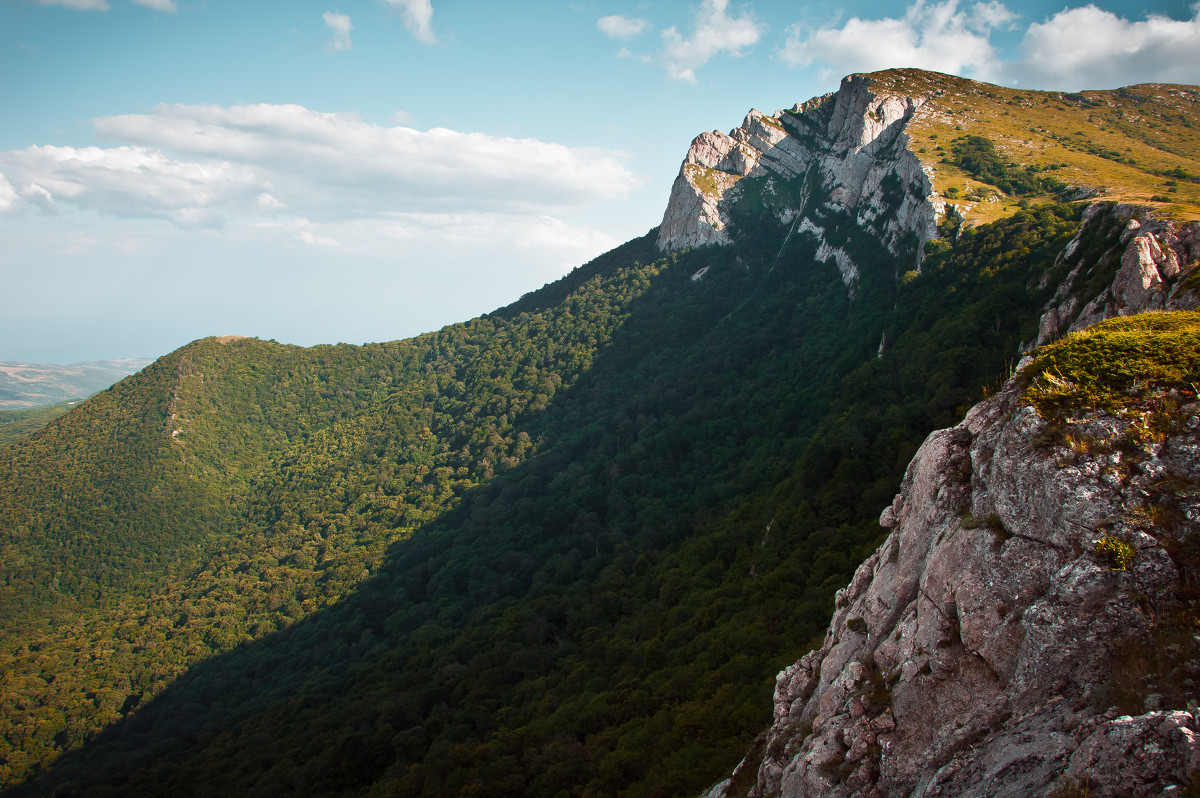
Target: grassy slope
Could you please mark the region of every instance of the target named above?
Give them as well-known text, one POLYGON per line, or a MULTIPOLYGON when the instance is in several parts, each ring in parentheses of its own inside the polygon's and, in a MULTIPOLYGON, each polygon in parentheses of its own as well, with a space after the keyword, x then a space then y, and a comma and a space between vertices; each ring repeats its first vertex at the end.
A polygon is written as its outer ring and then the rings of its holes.
POLYGON ((1175 405, 1193 400, 1200 386, 1200 312, 1178 312, 1174 313, 1151 313, 1111 319, 1041 349, 1027 370, 1028 386, 1023 396, 1046 417, 1099 409, 1116 414, 1140 412, 1150 405, 1156 409, 1170 398, 1175 405))
MULTIPOLYGON (((1056 168, 1043 173, 1066 183, 1099 191, 1098 199, 1149 205, 1180 219, 1200 219, 1200 183, 1165 174, 1177 170, 1200 177, 1200 90, 1193 86, 1145 84, 1115 90, 1072 93, 1018 90, 920 70, 903 69, 871 74, 876 92, 894 91, 930 97, 909 127, 910 147, 933 172, 935 189, 942 195, 953 185, 965 193, 982 185, 940 159, 949 154, 951 140, 968 132, 989 136, 1005 156, 1017 164, 1056 168), (1154 201, 1153 197, 1169 197, 1169 202, 1154 201)), ((1002 197, 993 202, 958 203, 968 221, 982 224, 1013 213, 1017 206, 1015 198, 1002 197)))

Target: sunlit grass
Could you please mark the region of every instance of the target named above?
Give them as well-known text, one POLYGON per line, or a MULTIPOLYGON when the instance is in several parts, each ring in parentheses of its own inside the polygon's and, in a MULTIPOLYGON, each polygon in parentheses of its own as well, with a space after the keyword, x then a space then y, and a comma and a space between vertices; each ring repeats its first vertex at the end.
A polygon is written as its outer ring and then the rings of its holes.
MULTIPOLYGON (((1020 166, 1037 166, 1064 183, 1090 190, 1097 198, 1153 206, 1164 214, 1183 220, 1200 219, 1200 184, 1178 174, 1200 176, 1200 90, 1190 86, 1147 84, 1115 90, 1071 93, 1019 90, 918 70, 893 70, 872 74, 875 92, 895 91, 929 96, 907 129, 911 149, 931 171, 935 190, 945 198, 949 189, 957 188, 961 198, 950 201, 957 205, 969 224, 983 224, 1010 215, 1019 208, 1019 198, 1002 195, 985 201, 964 200, 961 196, 990 189, 941 159, 950 157, 952 140, 969 133, 989 137, 1004 156, 1020 166)), ((1048 198, 1029 197, 1031 203, 1048 198)))
POLYGON ((1115 413, 1158 409, 1162 405, 1194 400, 1200 381, 1200 312, 1174 312, 1170 313, 1149 313, 1111 319, 1042 348, 1024 373, 1027 384, 1023 397, 1046 418, 1098 408, 1115 413))

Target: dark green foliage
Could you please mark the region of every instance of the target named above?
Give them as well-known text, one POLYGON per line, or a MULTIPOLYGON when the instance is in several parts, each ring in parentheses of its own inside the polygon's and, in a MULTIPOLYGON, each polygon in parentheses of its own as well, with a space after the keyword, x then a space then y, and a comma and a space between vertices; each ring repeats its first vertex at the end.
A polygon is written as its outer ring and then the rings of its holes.
POLYGON ((825 629, 834 595, 883 535, 876 520, 925 433, 949 424, 1003 376, 1020 342, 1031 339, 1056 255, 1079 224, 1076 208, 1040 206, 935 249, 914 277, 915 249, 892 256, 845 215, 822 215, 829 242, 850 252, 861 272, 852 297, 833 264, 815 264, 813 240, 747 205, 736 245, 659 257, 648 235, 487 317, 399 343, 303 350, 252 340, 193 343, 84 405, 8 452, 0 462, 6 623, 1 653, 3 775, 9 785, 28 781, 66 751, 27 791, 40 794, 57 785, 90 794, 195 793, 197 784, 222 794, 692 795, 729 772, 768 719, 773 675, 825 629))
POLYGON ((981 135, 969 134, 954 139, 952 146, 952 156, 948 160, 978 180, 995 186, 1007 194, 1015 196, 1031 196, 1049 192, 1058 192, 1063 185, 1054 178, 1038 177, 1036 167, 1021 167, 1003 159, 991 140, 981 135))
POLYGON ((76 402, 63 402, 54 405, 10 410, 0 410, 0 446, 12 443, 43 427, 51 421, 70 410, 76 402))

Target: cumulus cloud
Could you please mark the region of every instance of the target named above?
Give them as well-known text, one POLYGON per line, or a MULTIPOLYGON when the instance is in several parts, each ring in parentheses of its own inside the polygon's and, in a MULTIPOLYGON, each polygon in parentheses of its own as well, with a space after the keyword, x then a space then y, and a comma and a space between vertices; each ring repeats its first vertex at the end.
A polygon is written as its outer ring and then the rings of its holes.
POLYGON ((326 46, 326 52, 331 54, 342 51, 352 49, 351 33, 353 28, 349 15, 326 11, 323 15, 325 26, 332 31, 332 35, 326 46))
POLYGON ((1075 88, 1107 88, 1142 82, 1197 83, 1200 79, 1200 3, 1192 5, 1193 17, 1182 21, 1151 13, 1144 21, 1130 21, 1093 5, 1064 9, 1043 22, 1031 24, 1025 34, 1021 47, 1021 59, 1010 67, 1008 74, 1015 82, 1032 87, 1075 88))
POLYGON ((183 227, 221 227, 224 218, 218 209, 242 203, 258 185, 253 170, 226 162, 199 163, 170 158, 158 150, 141 146, 85 147, 34 146, 23 150, 0 153, 0 161, 19 199, 48 213, 57 213, 62 205, 95 210, 118 216, 148 216, 168 219, 183 227))
POLYGON ((160 105, 152 113, 105 117, 92 120, 98 135, 119 144, 107 148, 42 146, 0 153, 0 211, 30 204, 50 213, 67 206, 125 217, 163 218, 185 227, 221 227, 228 218, 254 218, 285 213, 327 222, 358 218, 380 218, 395 212, 432 212, 442 208, 485 213, 550 214, 569 207, 625 197, 637 182, 617 152, 586 148, 572 148, 532 139, 514 139, 442 129, 420 131, 400 126, 386 127, 292 105, 224 106, 160 105))
POLYGON ((1131 21, 1091 4, 1062 10, 1047 19, 1027 25, 1017 55, 1003 59, 991 42, 995 31, 1014 28, 1017 16, 998 0, 963 5, 957 0, 930 3, 917 0, 901 16, 870 19, 853 17, 840 24, 813 29, 793 24, 777 56, 791 66, 820 65, 823 77, 895 67, 912 66, 1036 88, 1109 88, 1140 82, 1196 83, 1200 76, 1200 3, 1192 4, 1193 17, 1182 20, 1152 13, 1140 21, 1131 21))
POLYGON ((600 17, 597 21, 597 28, 611 38, 621 40, 629 40, 635 38, 649 28, 650 24, 647 20, 639 18, 630 18, 619 15, 600 17))
POLYGON ((133 0, 134 3, 151 9, 169 13, 178 13, 178 8, 174 0, 133 0))
POLYGON ((399 10, 407 28, 415 38, 426 44, 437 44, 437 39, 432 29, 432 23, 433 9, 430 0, 382 0, 387 4, 399 10))
POLYGON ((36 0, 39 5, 48 6, 57 6, 69 8, 77 10, 87 10, 108 11, 110 7, 106 0, 36 0))
POLYGON ((691 36, 685 39, 674 26, 661 31, 664 47, 662 58, 670 77, 695 82, 695 71, 719 53, 725 53, 736 56, 759 41, 763 29, 748 11, 737 17, 730 17, 727 12, 728 0, 704 0, 694 13, 691 36))
POLYGON ((1016 15, 996 0, 978 3, 960 10, 958 0, 930 3, 919 0, 907 8, 903 17, 872 19, 853 17, 840 26, 827 26, 811 30, 797 24, 790 28, 787 40, 777 54, 783 62, 793 66, 808 66, 816 62, 824 66, 825 74, 844 74, 896 67, 916 67, 983 78, 990 78, 999 69, 999 58, 989 39, 993 30, 1011 25, 1016 15))
POLYGON ((10 214, 15 212, 19 209, 20 203, 20 199, 15 190, 3 174, 0 174, 0 215, 10 214))

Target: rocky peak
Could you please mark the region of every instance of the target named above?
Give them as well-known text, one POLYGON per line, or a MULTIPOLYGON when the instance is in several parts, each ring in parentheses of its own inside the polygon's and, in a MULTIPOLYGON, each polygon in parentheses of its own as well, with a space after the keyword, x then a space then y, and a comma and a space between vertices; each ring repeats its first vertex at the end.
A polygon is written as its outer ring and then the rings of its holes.
POLYGON ((897 123, 906 124, 924 103, 924 98, 904 96, 890 93, 879 95, 872 91, 869 78, 862 75, 851 75, 843 80, 841 87, 836 94, 831 117, 827 126, 826 134, 835 147, 844 151, 856 151, 894 138, 883 135, 897 123))
POLYGON ((835 259, 846 283, 852 285, 859 272, 847 253, 825 242, 824 212, 848 211, 861 228, 895 253, 901 240, 914 233, 921 244, 935 235, 937 214, 931 181, 916 156, 905 148, 904 128, 925 100, 896 93, 876 94, 866 76, 849 76, 837 91, 769 116, 751 109, 741 126, 726 134, 716 131, 701 134, 692 143, 675 182, 658 235, 657 246, 664 251, 731 242, 730 213, 741 195, 737 185, 744 179, 803 182, 800 202, 787 199, 784 192, 773 192, 769 210, 796 232, 816 237, 821 260, 835 259), (901 187, 902 197, 889 196, 888 182, 901 187))

